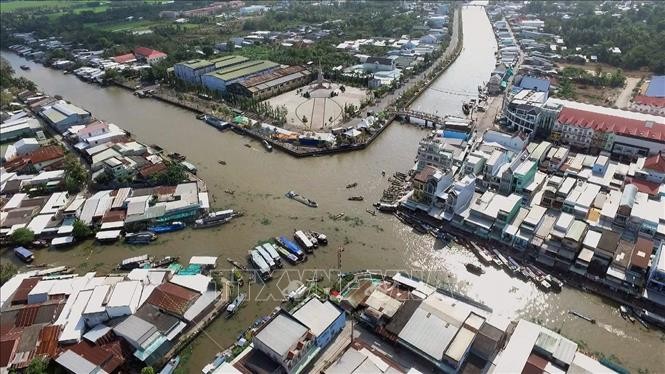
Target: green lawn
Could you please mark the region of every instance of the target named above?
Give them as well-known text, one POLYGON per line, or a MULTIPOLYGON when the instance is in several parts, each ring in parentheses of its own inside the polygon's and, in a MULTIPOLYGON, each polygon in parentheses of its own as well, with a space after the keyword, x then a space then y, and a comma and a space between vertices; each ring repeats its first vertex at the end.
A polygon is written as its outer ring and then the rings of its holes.
POLYGON ((108 24, 100 25, 99 29, 105 31, 117 32, 120 31, 126 31, 143 30, 159 24, 165 21, 143 20, 137 20, 135 21, 126 21, 116 22, 108 24))

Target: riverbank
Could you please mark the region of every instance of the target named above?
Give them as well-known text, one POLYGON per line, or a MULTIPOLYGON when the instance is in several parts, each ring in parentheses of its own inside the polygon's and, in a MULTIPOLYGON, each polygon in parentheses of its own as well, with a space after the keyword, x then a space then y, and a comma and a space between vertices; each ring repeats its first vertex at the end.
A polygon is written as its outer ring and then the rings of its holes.
MULTIPOLYGON (((276 148, 290 155, 298 158, 327 155, 350 152, 365 149, 375 141, 398 117, 389 108, 396 109, 396 103, 406 99, 406 104, 402 107, 407 107, 432 85, 434 81, 450 67, 461 53, 463 46, 463 28, 460 8, 456 8, 453 23, 454 30, 449 45, 439 58, 428 68, 417 77, 410 78, 408 82, 394 91, 384 96, 376 103, 370 107, 364 109, 357 115, 362 117, 385 110, 389 110, 388 118, 378 120, 380 127, 370 130, 370 136, 366 136, 362 142, 321 148, 297 146, 290 143, 277 140, 271 136, 255 131, 246 125, 235 123, 232 118, 223 118, 210 109, 216 104, 210 101, 207 106, 205 101, 197 98, 196 100, 175 96, 168 91, 157 88, 147 96, 187 110, 193 113, 216 117, 228 123, 231 128, 238 133, 262 141, 266 141, 276 148), (415 88, 415 92, 409 91, 415 88)), ((136 92, 136 87, 130 83, 112 82, 119 87, 136 92)), ((346 127, 359 120, 357 116, 341 126, 346 127)))
MULTIPOLYGON (((383 169, 389 174, 413 167, 413 154, 425 132, 416 126, 391 126, 362 152, 343 153, 333 157, 313 157, 297 159, 280 152, 266 152, 257 142, 230 131, 223 133, 195 119, 192 112, 154 100, 142 100, 116 87, 101 88, 3 52, 14 68, 26 63, 33 69, 17 73, 34 81, 48 93, 62 95, 111 122, 121 125, 137 137, 175 152, 186 153, 188 159, 199 167, 198 175, 206 180, 211 196, 220 205, 247 212, 243 219, 231 222, 221 230, 185 230, 160 237, 149 249, 151 256, 175 255, 185 258, 197 255, 243 258, 257 242, 281 233, 291 233, 295 227, 306 227, 327 233, 331 246, 319 250, 307 262, 307 269, 336 269, 337 257, 335 243, 344 243, 343 268, 347 271, 358 269, 399 269, 410 272, 427 272, 447 287, 480 301, 502 315, 541 322, 549 328, 603 352, 617 356, 630 370, 649 369, 652 373, 665 365, 652 348, 663 344, 659 331, 648 331, 621 318, 614 304, 588 293, 565 287, 560 294, 540 292, 534 285, 512 278, 503 271, 491 268, 481 277, 468 273, 463 265, 476 259, 470 252, 455 244, 445 248, 431 236, 417 234, 390 215, 368 214, 369 203, 380 199, 387 178, 380 177, 383 169), (287 199, 282 195, 289 190, 295 190, 317 201, 320 208, 312 209, 287 199), (597 319, 598 325, 592 325, 567 314, 571 308, 597 319), (347 201, 349 195, 364 195, 365 202, 347 201), (328 216, 345 212, 345 218, 333 222, 328 216), (353 181, 359 184, 352 191, 344 187, 353 181), (225 194, 223 190, 236 190, 234 195, 225 194), (226 165, 219 165, 217 160, 226 160, 226 165)), ((462 9, 465 30, 464 47, 457 59, 412 105, 413 109, 458 115, 465 97, 458 93, 468 92, 477 96, 477 86, 487 79, 495 64, 495 39, 482 7, 462 9)), ((241 332, 259 317, 270 314, 277 301, 250 302, 232 319, 217 318, 192 344, 192 354, 182 370, 196 373, 223 347, 230 346, 241 332)), ((38 251, 44 262, 73 266, 79 272, 95 270, 101 273, 108 272, 122 259, 136 255, 136 248, 121 243, 104 246, 89 243, 62 251, 38 251)), ((271 282, 260 292, 279 295, 278 282, 271 282)), ((16 261, 12 256, 3 255, 2 261, 16 261)), ((251 292, 257 293, 261 290, 252 285, 251 292)))

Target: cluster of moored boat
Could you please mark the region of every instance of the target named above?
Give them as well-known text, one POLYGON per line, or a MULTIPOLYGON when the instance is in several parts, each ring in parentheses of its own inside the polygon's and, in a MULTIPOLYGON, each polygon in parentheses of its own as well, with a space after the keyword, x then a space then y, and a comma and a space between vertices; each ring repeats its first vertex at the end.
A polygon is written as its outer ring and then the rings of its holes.
POLYGON ((166 256, 160 259, 157 259, 146 254, 134 257, 123 260, 117 265, 116 270, 128 271, 139 268, 156 268, 165 267, 180 260, 178 256, 166 256))
MULTIPOLYGON (((313 253, 314 249, 321 245, 327 245, 328 241, 326 235, 313 231, 296 230, 292 240, 284 236, 275 237, 273 240, 258 245, 248 251, 248 258, 249 262, 256 273, 263 281, 269 280, 272 276, 274 270, 283 267, 282 259, 292 265, 306 261, 307 255, 313 253)), ((238 269, 242 271, 247 271, 247 268, 235 260, 228 258, 227 260, 238 269)))
POLYGON ((410 189, 406 174, 399 172, 397 172, 387 179, 391 184, 384 190, 380 201, 375 206, 378 210, 386 212, 394 212, 397 208, 397 201, 404 197, 409 190, 410 189))
POLYGON ((557 292, 561 291, 564 283, 556 277, 546 273, 533 264, 521 264, 511 256, 504 256, 501 252, 496 249, 489 250, 484 248, 473 242, 470 242, 474 253, 482 263, 506 270, 509 274, 525 281, 532 281, 537 287, 546 292, 552 291, 557 292))
MULTIPOLYGON (((142 245, 149 244, 157 239, 157 235, 182 230, 187 226, 184 222, 178 221, 150 226, 146 230, 124 234, 124 241, 129 244, 142 245)), ((197 229, 216 227, 227 223, 234 218, 244 215, 240 212, 229 209, 227 210, 217 211, 208 213, 193 222, 192 228, 197 229)), ((117 241, 122 235, 122 228, 116 228, 116 229, 97 231, 96 238, 99 242, 108 243, 117 241)))

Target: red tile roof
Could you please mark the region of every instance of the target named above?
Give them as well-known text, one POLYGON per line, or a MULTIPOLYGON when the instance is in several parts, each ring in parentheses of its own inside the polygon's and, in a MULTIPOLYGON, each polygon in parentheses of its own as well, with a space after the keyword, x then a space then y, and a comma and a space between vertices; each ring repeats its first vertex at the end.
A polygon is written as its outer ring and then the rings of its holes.
POLYGON ((56 145, 52 145, 50 146, 42 147, 27 155, 26 155, 30 160, 32 164, 48 161, 64 157, 64 151, 60 146, 56 145))
POLYGON ((434 175, 437 171, 437 169, 433 167, 428 165, 423 168, 414 178, 414 180, 415 180, 422 183, 426 183, 429 178, 434 175))
MULTIPOLYGON (((98 346, 86 340, 83 340, 70 348, 70 350, 97 366, 101 367, 105 372, 110 373, 114 372, 118 368, 123 365, 126 359, 123 355, 118 355, 114 348, 115 341, 108 346, 112 349, 106 349, 106 346, 98 346)), ((116 341, 118 345, 122 345, 122 343, 118 341, 119 337, 116 341)))
POLYGON ((112 58, 116 63, 122 64, 130 62, 136 61, 136 57, 133 53, 129 53, 127 54, 120 55, 112 58))
POLYGON ((641 179, 633 178, 626 178, 626 184, 632 184, 636 186, 639 192, 642 192, 654 196, 658 194, 660 186, 660 184, 641 179))
POLYGON ((641 95, 634 97, 634 102, 638 104, 646 105, 651 106, 658 107, 660 108, 665 107, 665 97, 650 97, 642 95, 641 95))
POLYGON ((567 107, 564 107, 558 115, 558 121, 563 124, 593 129, 594 131, 607 132, 633 137, 637 137, 656 141, 665 142, 665 125, 648 121, 633 119, 567 107))
POLYGON ((182 315, 200 295, 200 294, 196 292, 172 283, 167 282, 160 285, 151 293, 146 302, 162 310, 178 315, 182 315))
POLYGON ((151 49, 146 47, 137 47, 134 51, 138 58, 139 57, 147 58, 147 59, 160 57, 167 56, 166 54, 160 51, 151 49))
POLYGON ((159 163, 153 164, 149 164, 143 167, 139 170, 139 174, 144 178, 146 178, 163 171, 167 169, 166 165, 164 163, 160 162, 159 163))
POLYGON ((649 157, 645 160, 644 164, 644 168, 647 169, 657 171, 663 173, 665 173, 665 156, 664 156, 660 153, 657 154, 649 157))

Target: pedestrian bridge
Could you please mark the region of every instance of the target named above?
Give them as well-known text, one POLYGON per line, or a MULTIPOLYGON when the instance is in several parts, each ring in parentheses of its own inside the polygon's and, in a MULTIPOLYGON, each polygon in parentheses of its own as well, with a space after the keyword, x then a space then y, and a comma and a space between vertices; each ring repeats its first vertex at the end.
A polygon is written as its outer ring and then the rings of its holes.
POLYGON ((393 115, 400 118, 405 121, 409 122, 413 119, 424 121, 425 127, 432 127, 436 129, 437 125, 442 126, 445 122, 445 117, 440 116, 429 113, 414 110, 410 109, 392 109, 388 110, 388 114, 393 115))

